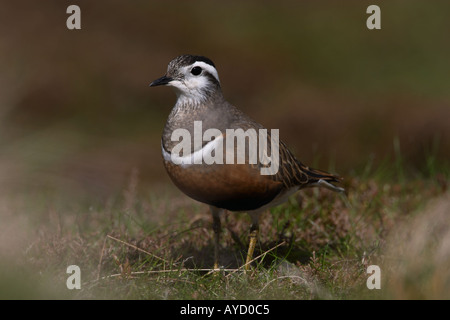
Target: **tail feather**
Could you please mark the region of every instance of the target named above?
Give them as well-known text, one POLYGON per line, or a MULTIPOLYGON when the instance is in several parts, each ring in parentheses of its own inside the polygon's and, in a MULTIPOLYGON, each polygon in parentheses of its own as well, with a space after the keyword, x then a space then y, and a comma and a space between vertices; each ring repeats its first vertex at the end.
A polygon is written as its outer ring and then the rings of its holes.
POLYGON ((295 157, 289 150, 283 142, 280 142, 280 169, 274 177, 277 181, 282 181, 286 188, 288 189, 295 186, 302 188, 318 186, 325 187, 337 192, 343 193, 346 191, 342 188, 334 185, 333 183, 338 183, 342 182, 342 178, 336 175, 320 170, 310 168, 299 161, 295 157))
POLYGON ((299 163, 302 170, 308 177, 308 182, 304 187, 311 187, 318 186, 327 188, 333 191, 339 192, 341 193, 345 192, 345 189, 337 186, 332 183, 341 183, 343 179, 336 175, 320 170, 310 168, 306 166, 301 163, 299 163))

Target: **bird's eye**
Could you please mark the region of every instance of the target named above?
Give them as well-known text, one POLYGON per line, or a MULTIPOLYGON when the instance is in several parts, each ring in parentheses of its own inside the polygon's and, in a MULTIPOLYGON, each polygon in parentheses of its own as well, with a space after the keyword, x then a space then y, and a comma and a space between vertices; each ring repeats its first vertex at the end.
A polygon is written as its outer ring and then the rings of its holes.
POLYGON ((196 76, 198 75, 202 72, 202 68, 198 66, 197 66, 193 68, 192 67, 191 74, 192 74, 196 76))

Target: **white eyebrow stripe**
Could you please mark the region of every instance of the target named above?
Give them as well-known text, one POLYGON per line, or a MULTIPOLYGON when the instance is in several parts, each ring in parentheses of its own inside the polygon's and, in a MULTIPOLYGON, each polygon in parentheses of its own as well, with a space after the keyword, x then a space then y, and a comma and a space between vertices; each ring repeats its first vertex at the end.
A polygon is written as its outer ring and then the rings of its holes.
POLYGON ((219 77, 216 68, 211 65, 206 63, 202 61, 197 61, 191 66, 193 67, 198 66, 202 68, 207 71, 214 76, 219 83, 220 83, 219 77))

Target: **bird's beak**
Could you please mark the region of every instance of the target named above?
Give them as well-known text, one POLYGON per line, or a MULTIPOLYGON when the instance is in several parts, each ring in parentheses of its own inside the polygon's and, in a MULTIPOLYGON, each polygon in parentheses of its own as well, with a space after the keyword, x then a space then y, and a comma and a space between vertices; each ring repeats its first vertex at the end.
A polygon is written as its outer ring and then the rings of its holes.
POLYGON ((151 87, 155 86, 166 85, 170 83, 173 79, 171 78, 166 76, 162 76, 162 77, 153 81, 149 86, 151 87))

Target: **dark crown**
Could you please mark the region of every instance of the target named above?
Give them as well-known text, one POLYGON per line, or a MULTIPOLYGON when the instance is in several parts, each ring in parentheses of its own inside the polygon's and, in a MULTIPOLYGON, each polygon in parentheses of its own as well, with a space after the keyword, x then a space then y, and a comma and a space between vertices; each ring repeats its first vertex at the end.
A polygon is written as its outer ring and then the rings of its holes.
POLYGON ((183 66, 193 65, 192 64, 198 61, 201 61, 206 63, 214 67, 215 69, 215 66, 213 62, 208 58, 203 56, 195 55, 189 55, 185 54, 187 55, 182 55, 177 57, 170 62, 168 67, 173 70, 183 66))

